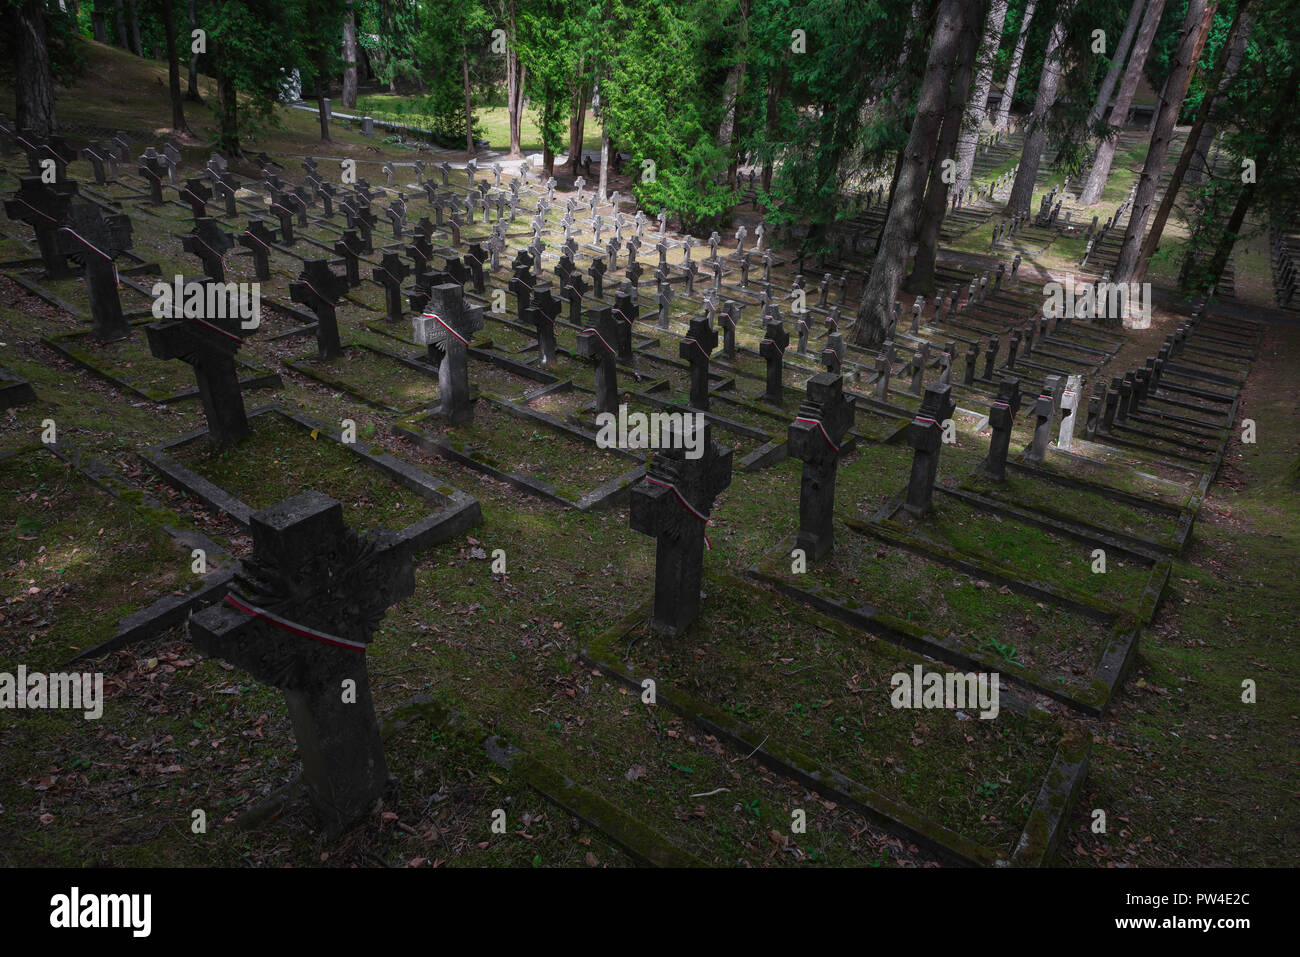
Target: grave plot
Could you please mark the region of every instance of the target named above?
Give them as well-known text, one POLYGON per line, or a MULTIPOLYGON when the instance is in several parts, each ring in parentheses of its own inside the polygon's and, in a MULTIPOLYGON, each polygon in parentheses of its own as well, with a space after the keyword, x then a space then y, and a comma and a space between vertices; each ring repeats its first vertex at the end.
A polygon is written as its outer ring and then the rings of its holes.
POLYGON ((1151 621, 1169 575, 1169 561, 1145 554, 1102 533, 1079 530, 1023 510, 1012 512, 1011 508, 957 489, 938 486, 933 510, 924 520, 916 520, 900 508, 901 500, 891 501, 866 523, 856 523, 887 541, 947 560, 965 562, 975 571, 1028 583, 1065 601, 1103 613, 1131 613, 1141 624, 1151 621), (1099 567, 1096 549, 1104 550, 1104 572, 1093 572, 1099 567))
POLYGON ((595 435, 542 412, 482 393, 469 422, 451 426, 436 413, 416 415, 394 423, 394 432, 424 448, 555 503, 583 510, 607 507, 625 498, 629 487, 644 474, 643 458, 621 449, 598 449, 595 435))
POLYGON ((208 599, 229 575, 219 571, 223 551, 196 533, 183 529, 179 518, 117 482, 101 465, 85 459, 80 468, 45 446, 31 446, 0 457, 0 542, 4 542, 4 597, 0 625, 11 659, 20 655, 31 670, 59 664, 95 648, 114 647, 157 634, 184 617, 194 603, 208 599), (205 568, 196 572, 194 548, 203 548, 205 568))
POLYGON ((22 405, 34 401, 35 395, 30 382, 0 366, 0 411, 22 405))
POLYGON ((438 401, 437 369, 421 363, 364 343, 354 343, 343 346, 341 357, 324 361, 314 353, 284 362, 287 367, 382 411, 407 414, 438 401))
POLYGON ((964 669, 1001 673, 1004 679, 1063 702, 1086 714, 1102 714, 1130 669, 1139 634, 1131 617, 1091 609, 1007 576, 988 572, 969 562, 953 564, 873 533, 871 526, 849 519, 836 523, 834 549, 796 574, 790 558, 797 541, 788 538, 748 571, 749 575, 816 609, 894 644, 964 669))
POLYGON ((223 449, 207 441, 208 429, 200 429, 145 450, 140 455, 166 482, 247 526, 253 512, 293 496, 305 483, 342 503, 345 522, 354 528, 392 527, 417 550, 428 548, 482 522, 477 500, 383 451, 365 445, 365 433, 345 444, 342 431, 274 406, 267 406, 248 414, 249 437, 223 449))
MULTIPOLYGON (((778 435, 776 427, 770 431, 727 418, 711 406, 710 411, 704 413, 707 421, 713 423, 715 435, 725 444, 733 449, 737 470, 751 471, 780 460, 784 453, 784 436, 778 435)), ((698 412, 684 401, 674 402, 658 397, 667 391, 660 382, 660 391, 626 392, 621 396, 620 410, 625 409, 628 416, 643 415, 649 422, 655 413, 679 413, 689 415, 698 412)), ((583 429, 597 429, 594 404, 586 404, 568 419, 576 426, 583 429)))
POLYGON ((945 671, 904 650, 879 643, 821 615, 801 610, 796 613, 734 578, 711 575, 701 617, 685 635, 666 641, 649 628, 649 608, 639 610, 588 644, 582 659, 639 690, 645 678, 654 679, 658 703, 779 772, 790 774, 824 798, 843 803, 946 860, 987 865, 1003 862, 1037 866, 1049 855, 1085 771, 1089 746, 1072 726, 1022 706, 1002 691, 998 716, 984 721, 974 705, 961 710, 896 708, 890 703, 895 674, 914 675, 914 669, 945 671))
MULTIPOLYGON (((64 333, 42 339, 43 343, 66 359, 127 393, 155 402, 167 404, 199 397, 199 390, 195 387, 193 372, 183 364, 160 359, 152 354, 142 330, 153 320, 132 323, 132 334, 127 338, 105 343, 98 340, 89 332, 64 333)), ((266 388, 279 388, 283 385, 279 374, 235 358, 239 388, 243 391, 266 388)))
MULTIPOLYGON (((1089 528, 1135 545, 1173 552, 1181 551, 1191 530, 1196 512, 1173 505, 1167 505, 1063 476, 1044 470, 1026 471, 1015 474, 1008 474, 1004 482, 995 482, 977 473, 962 482, 961 488, 983 496, 1024 508, 1059 521, 1089 528)), ((1014 473, 1017 464, 1010 463, 1014 473)))

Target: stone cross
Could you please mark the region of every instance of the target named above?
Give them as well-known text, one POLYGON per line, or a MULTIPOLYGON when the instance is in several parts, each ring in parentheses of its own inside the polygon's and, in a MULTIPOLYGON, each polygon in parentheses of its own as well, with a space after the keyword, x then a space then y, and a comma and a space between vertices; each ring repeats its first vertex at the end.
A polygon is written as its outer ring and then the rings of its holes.
MULTIPOLYGON (((151 354, 160 359, 179 359, 193 367, 208 428, 208 439, 212 444, 225 447, 238 443, 250 433, 239 382, 235 354, 244 339, 238 317, 221 318, 204 315, 154 322, 145 328, 151 354)), ((179 304, 174 304, 174 315, 179 316, 179 304)), ((205 295, 204 303, 211 301, 214 297, 205 295)))
POLYGON ((671 305, 673 298, 673 293, 670 284, 664 283, 660 287, 656 300, 659 309, 658 322, 658 328, 668 330, 670 323, 671 305))
POLYGON ((513 274, 509 284, 511 289, 515 294, 517 306, 516 314, 519 321, 524 321, 534 283, 532 272, 532 257, 525 250, 520 250, 512 266, 513 274))
POLYGON ((577 338, 577 354, 595 364, 596 413, 617 413, 619 402, 619 391, 617 383, 617 351, 614 344, 615 334, 615 320, 610 306, 603 306, 587 310, 587 327, 580 332, 577 338))
POLYGON ((396 321, 403 318, 402 283, 411 269, 398 253, 390 251, 384 254, 380 264, 373 267, 371 278, 385 289, 386 317, 387 321, 396 321))
POLYGON ((295 229, 295 212, 288 200, 287 194, 281 194, 271 202, 270 210, 279 220, 279 228, 282 245, 291 246, 296 242, 295 229))
POLYGON ((698 410, 705 411, 709 410, 709 364, 710 356, 718 343, 718 336, 706 317, 697 317, 690 320, 687 336, 679 342, 679 357, 687 361, 690 368, 690 406, 698 410))
POLYGON ((1082 392, 1082 382, 1081 375, 1069 375, 1060 403, 1061 417, 1057 443, 1058 448, 1064 451, 1069 451, 1072 446, 1072 441, 1077 422, 1077 412, 1082 392))
POLYGON ((583 299, 586 292, 586 284, 580 272, 574 270, 569 275, 563 289, 564 294, 570 306, 570 312, 569 321, 575 325, 579 325, 581 321, 581 314, 583 299))
POLYGON ((734 300, 725 300, 720 311, 720 322, 723 332, 722 354, 726 359, 731 360, 735 358, 735 335, 741 312, 741 304, 734 300))
POLYGON ((803 461, 800 501, 800 528, 796 540, 797 547, 802 548, 808 558, 815 560, 824 557, 833 547, 833 514, 836 473, 845 438, 855 419, 856 398, 844 395, 842 376, 824 371, 812 377, 806 383, 807 398, 801 403, 797 417, 788 427, 787 448, 789 456, 803 461))
POLYGON ((163 177, 167 174, 167 165, 164 157, 158 154, 154 147, 148 147, 139 160, 140 164, 138 171, 146 180, 150 189, 150 202, 154 205, 162 205, 164 201, 162 190, 163 177))
POLYGON ((530 304, 525 310, 522 318, 524 322, 531 323, 536 330, 540 365, 545 369, 554 364, 556 347, 555 323, 562 306, 562 301, 553 296, 549 284, 542 283, 533 291, 530 304))
POLYGON ((442 354, 439 370, 440 415, 454 426, 472 420, 474 408, 470 393, 468 374, 468 350, 473 334, 484 327, 484 307, 466 305, 463 286, 455 283, 442 283, 431 288, 429 302, 425 312, 413 321, 416 344, 440 347, 442 354))
POLYGON ((789 343, 789 337, 778 314, 768 314, 764 328, 764 337, 760 343, 759 354, 766 362, 766 389, 759 397, 763 401, 780 406, 784 404, 783 371, 783 355, 789 343))
MULTIPOLYGON (((1026 460, 1035 464, 1041 464, 1045 457, 1054 429, 1055 408, 1054 397, 1052 393, 1055 383, 1045 383, 1044 387, 1035 401, 1033 407, 1033 413, 1036 419, 1034 436, 1026 451, 1026 460)), ((1057 378, 1049 375, 1049 379, 1057 378)))
POLYGON ((183 202, 187 202, 190 206, 193 217, 197 220, 207 216, 206 203, 212 198, 212 191, 202 179, 192 178, 186 180, 184 186, 177 186, 178 194, 183 202))
POLYGON ((480 241, 470 243, 464 257, 475 292, 481 294, 485 292, 484 269, 484 261, 488 255, 480 241))
POLYGON ((592 279, 592 294, 595 299, 603 299, 603 278, 607 270, 605 265, 605 261, 601 258, 595 258, 587 271, 592 279))
POLYGON ((632 530, 656 537, 655 593, 651 626, 655 632, 670 637, 680 636, 700 612, 703 577, 703 551, 707 543, 706 528, 715 498, 730 485, 732 473, 732 449, 714 443, 709 423, 705 423, 699 432, 685 432, 680 424, 674 431, 669 449, 659 451, 650 461, 646 476, 631 489, 630 524, 632 530), (701 452, 696 458, 688 457, 687 444, 701 452))
POLYGON ((102 215, 101 207, 91 204, 76 204, 71 209, 68 224, 60 229, 67 255, 82 259, 85 265, 84 277, 92 314, 92 332, 97 339, 104 342, 126 338, 131 334, 131 329, 123 314, 118 289, 117 268, 114 262, 116 256, 131 246, 132 224, 127 214, 102 215))
POLYGON ((211 217, 197 218, 192 232, 182 237, 182 247, 184 251, 196 255, 202 262, 205 273, 208 277, 217 282, 225 282, 224 256, 234 245, 234 239, 221 228, 217 220, 211 217))
POLYGON ((989 479, 999 482, 1005 481, 1005 465, 1015 417, 1019 409, 1020 402, 1019 379, 1011 376, 1003 376, 999 383, 997 395, 990 408, 989 421, 992 431, 988 454, 982 465, 983 472, 989 479))
POLYGON ((52 278, 64 278, 72 274, 63 252, 59 231, 65 223, 78 188, 75 182, 42 183, 40 176, 22 176, 20 186, 11 199, 4 200, 8 218, 24 222, 33 228, 46 272, 52 278))
POLYGON ((623 288, 616 293, 612 311, 617 322, 615 331, 617 352, 620 362, 629 363, 633 362, 632 339, 633 324, 639 319, 639 308, 635 291, 630 283, 625 283, 623 288))
POLYGON ((324 361, 342 356, 335 305, 347 290, 347 278, 333 272, 325 259, 306 261, 299 278, 290 283, 291 301, 308 305, 317 317, 316 335, 318 348, 318 357, 324 361))
POLYGON ((201 653, 228 661, 260 681, 282 689, 303 765, 302 781, 327 836, 332 837, 368 814, 391 786, 369 684, 365 653, 386 610, 416 590, 409 546, 384 529, 358 536, 344 524, 341 504, 316 490, 308 490, 251 515, 252 555, 241 561, 227 599, 191 616, 187 633, 201 653))
POLYGON ((354 288, 361 284, 360 267, 361 241, 355 230, 345 230, 335 242, 332 250, 342 257, 348 286, 354 288))
POLYGON ((276 241, 275 230, 267 226, 265 221, 260 219, 251 219, 247 229, 237 237, 238 244, 250 249, 253 259, 256 278, 260 281, 270 280, 269 257, 271 247, 276 241))
POLYGON ((908 426, 908 443, 914 450, 914 457, 903 509, 916 518, 922 518, 929 512, 936 478, 945 422, 949 421, 955 410, 955 403, 951 397, 951 387, 945 383, 926 388, 919 412, 908 426))

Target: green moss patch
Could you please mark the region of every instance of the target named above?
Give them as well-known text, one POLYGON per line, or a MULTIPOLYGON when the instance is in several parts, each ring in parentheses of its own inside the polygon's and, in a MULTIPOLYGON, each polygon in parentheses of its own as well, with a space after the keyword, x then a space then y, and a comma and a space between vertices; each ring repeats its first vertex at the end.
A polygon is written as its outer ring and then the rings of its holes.
POLYGON ((237 447, 218 450, 202 439, 170 449, 168 455, 258 511, 311 487, 342 503, 345 522, 359 531, 377 526, 401 528, 441 508, 403 487, 337 443, 320 436, 313 438, 312 433, 279 414, 271 413, 250 417, 251 435, 237 447))
POLYGON ((0 562, 4 604, 0 608, 0 644, 8 661, 22 661, 32 668, 52 665, 114 636, 118 621, 170 592, 186 590, 202 580, 191 572, 191 556, 154 520, 102 491, 76 469, 41 449, 0 460, 0 562))
POLYGON ((394 411, 408 411, 437 400, 439 392, 437 375, 424 374, 392 357, 360 345, 345 347, 343 356, 333 360, 322 360, 313 355, 295 360, 290 366, 326 384, 341 388, 350 394, 366 398, 372 404, 394 411))
POLYGON ((716 578, 707 583, 708 598, 702 615, 685 638, 662 640, 643 623, 618 640, 615 647, 597 649, 638 677, 654 677, 660 694, 688 708, 694 698, 740 722, 762 741, 768 735, 774 748, 810 756, 826 777, 832 769, 974 842, 1009 855, 1021 833, 1060 738, 1056 726, 1003 708, 995 720, 979 720, 976 707, 963 710, 964 718, 946 709, 894 709, 890 700, 892 675, 910 671, 920 659, 797 607, 756 594, 754 590, 716 578))

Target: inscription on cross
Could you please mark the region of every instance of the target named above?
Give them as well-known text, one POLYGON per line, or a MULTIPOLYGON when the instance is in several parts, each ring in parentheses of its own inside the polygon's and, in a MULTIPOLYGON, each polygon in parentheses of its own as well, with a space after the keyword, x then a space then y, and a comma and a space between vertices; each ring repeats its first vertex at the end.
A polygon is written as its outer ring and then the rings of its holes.
POLYGON ((635 531, 656 537, 655 590, 651 628, 662 635, 673 637, 682 634, 700 612, 703 575, 703 552, 707 543, 706 528, 715 498, 731 484, 733 450, 714 443, 708 422, 696 433, 685 432, 680 424, 674 430, 669 448, 659 452, 650 460, 646 476, 632 488, 630 496, 630 527, 635 531), (687 457, 688 447, 699 451, 698 457, 687 457))
POLYGON ((33 228, 46 272, 52 278, 64 278, 71 275, 59 237, 59 230, 65 223, 78 188, 75 182, 42 183, 40 176, 22 176, 20 186, 11 199, 5 200, 5 207, 8 218, 24 222, 33 228))
POLYGON ((182 247, 185 252, 195 255, 201 260, 206 275, 213 280, 219 282, 225 282, 224 256, 234 245, 234 239, 223 230, 217 220, 211 217, 201 217, 196 220, 192 232, 182 237, 182 247))
POLYGON ((955 403, 951 397, 951 388, 947 383, 926 388, 919 411, 908 426, 908 443, 915 450, 911 474, 906 492, 904 509, 915 518, 923 518, 930 510, 942 441, 943 423, 950 419, 955 410, 955 403))
POLYGON ((269 258, 272 244, 276 243, 276 232, 260 219, 251 219, 247 229, 238 236, 238 243, 249 249, 253 259, 256 278, 261 281, 270 280, 269 258))
POLYGON ((783 359, 784 353, 789 344, 789 337, 778 314, 769 314, 766 319, 763 338, 760 343, 759 353, 766 363, 766 389, 759 397, 763 401, 780 406, 784 404, 783 372, 783 359))
POLYGON ((595 366, 596 413, 617 413, 619 394, 617 382, 617 353, 614 343, 616 321, 609 305, 587 310, 587 327, 580 332, 577 338, 577 351, 580 356, 593 362, 595 366))
POLYGON ((703 412, 709 410, 709 369, 710 357, 718 342, 718 336, 707 317, 695 317, 690 320, 687 336, 679 342, 679 357, 687 361, 690 367, 690 406, 703 412))
POLYGON ((316 332, 319 358, 325 360, 333 359, 342 355, 335 305, 347 290, 347 278, 334 273, 325 259, 307 261, 298 279, 290 283, 291 301, 308 305, 317 317, 316 332))
MULTIPOLYGON (((153 323, 145 328, 151 354, 160 359, 178 359, 193 367, 207 424, 209 441, 218 446, 228 446, 239 442, 250 433, 238 377, 235 354, 243 341, 238 318, 209 317, 205 315, 180 318, 153 323)), ((216 297, 206 288, 203 303, 215 302, 216 297)))
POLYGON ((801 404, 796 418, 788 428, 787 449, 790 456, 803 461, 800 501, 800 527, 795 543, 811 559, 820 559, 833 548, 833 509, 837 464, 844 450, 844 440, 855 419, 857 398, 844 395, 842 376, 823 371, 806 381, 807 397, 801 404))
POLYGON ((380 264, 373 268, 371 278, 385 289, 386 319, 390 321, 400 320, 403 316, 402 290, 401 286, 402 282, 410 272, 410 268, 398 253, 390 251, 384 254, 380 264))
POLYGON ((188 634, 202 653, 228 661, 283 692, 303 765, 303 781, 326 834, 332 836, 368 813, 390 784, 370 688, 365 653, 386 610, 416 590, 409 547, 384 530, 358 536, 343 523, 341 504, 311 489, 252 515, 253 554, 239 564, 232 590, 225 600, 191 616, 188 634))
POLYGON ((132 224, 126 213, 103 216, 100 207, 90 204, 77 204, 72 207, 68 224, 59 230, 65 241, 65 252, 82 260, 85 265, 84 276, 92 313, 93 333, 101 342, 121 339, 130 335, 130 327, 123 315, 118 288, 117 268, 114 263, 116 256, 131 246, 132 224))
POLYGON ((484 327, 484 308, 465 304, 463 287, 456 283, 442 283, 431 288, 429 302, 424 313, 414 319, 414 337, 417 344, 440 347, 442 355, 439 371, 440 413, 450 424, 461 424, 472 419, 474 410, 468 377, 468 349, 473 334, 484 327))

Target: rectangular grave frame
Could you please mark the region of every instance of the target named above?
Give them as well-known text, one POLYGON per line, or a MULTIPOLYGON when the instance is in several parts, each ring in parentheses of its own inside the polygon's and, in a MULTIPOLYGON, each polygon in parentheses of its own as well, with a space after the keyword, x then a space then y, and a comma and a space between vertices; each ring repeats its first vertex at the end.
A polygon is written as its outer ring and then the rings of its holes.
POLYGON ((4 367, 0 365, 0 411, 18 407, 36 401, 35 391, 29 381, 4 367))
MULTIPOLYGON (((468 452, 462 450, 448 440, 431 435, 419 428, 419 420, 437 416, 436 412, 419 414, 395 421, 392 428, 395 434, 412 442, 426 451, 460 464, 559 506, 584 511, 593 511, 611 507, 627 500, 632 486, 646 474, 644 460, 628 451, 616 448, 596 449, 594 433, 589 433, 562 420, 490 393, 482 392, 477 401, 488 403, 501 412, 531 421, 547 429, 591 447, 596 451, 605 452, 636 463, 635 467, 591 489, 575 501, 564 497, 549 482, 525 472, 506 472, 468 452)), ((573 386, 569 380, 561 380, 527 397, 529 401, 553 391, 573 386)))
MULTIPOLYGON (((790 747, 775 743, 714 705, 681 692, 666 696, 662 679, 656 678, 656 702, 774 772, 790 777, 827 799, 848 806, 877 826, 917 844, 949 863, 967 866, 1045 866, 1055 850, 1086 775, 1092 747, 1091 740, 1071 723, 1052 718, 1063 731, 1025 826, 1010 859, 931 820, 882 793, 863 786, 790 747)), ((618 662, 615 645, 650 620, 653 602, 646 602, 612 625, 579 652, 580 661, 639 693, 642 689, 640 677, 618 662)), ((822 630, 834 632, 851 641, 854 637, 844 624, 813 610, 804 619, 822 630)), ((706 571, 706 581, 730 580, 732 587, 753 588, 730 574, 706 571)), ((1025 715, 1030 710, 1010 696, 1003 699, 1001 706, 1025 715)))
MULTIPOLYGON (((92 357, 79 354, 75 344, 88 339, 93 339, 93 333, 88 330, 78 330, 45 337, 39 340, 66 360, 98 377, 121 391, 156 404, 168 405, 200 397, 197 386, 174 393, 163 395, 145 391, 129 379, 110 371, 93 361, 92 357)), ((256 389, 278 389, 284 387, 279 373, 260 368, 235 357, 234 362, 248 373, 238 380, 241 391, 245 392, 256 389)), ((140 337, 143 342, 143 328, 156 320, 149 319, 131 323, 132 330, 141 330, 140 337)), ((154 359, 160 363, 168 360, 154 359)))
POLYGON ((170 591, 117 622, 114 636, 75 654, 63 664, 68 667, 79 661, 94 659, 141 641, 148 640, 184 622, 192 611, 220 599, 233 577, 234 563, 228 552, 197 529, 186 528, 180 518, 144 491, 132 487, 103 462, 71 446, 65 440, 51 444, 33 443, 0 452, 0 464, 30 454, 47 453, 76 470, 86 481, 124 507, 151 518, 145 511, 160 513, 175 521, 156 521, 158 525, 183 549, 203 548, 209 569, 201 578, 198 586, 178 595, 170 591), (128 501, 128 496, 139 496, 139 502, 128 501))
MULTIPOLYGON (((387 453, 374 453, 366 442, 344 443, 340 432, 301 413, 294 412, 272 403, 248 412, 249 419, 259 415, 276 415, 309 434, 313 432, 352 453, 364 463, 400 486, 441 507, 441 511, 424 517, 396 531, 398 541, 409 544, 416 555, 482 523, 481 509, 477 499, 443 482, 439 482, 425 472, 387 453)), ((162 479, 181 492, 191 495, 209 507, 228 515, 241 526, 248 528, 255 509, 231 493, 176 461, 168 452, 201 439, 209 433, 206 426, 154 445, 137 453, 162 479)))
POLYGON ((1081 713, 1094 717, 1104 715, 1131 671, 1139 646, 1141 627, 1130 617, 1075 606, 1001 572, 995 573, 973 565, 957 565, 890 539, 865 524, 843 520, 852 534, 866 535, 929 560, 986 579, 1029 597, 1048 600, 1064 610, 1096 620, 1111 631, 1092 673, 1081 681, 1059 683, 1036 669, 1008 661, 981 647, 972 648, 959 641, 940 636, 867 603, 836 594, 831 588, 810 582, 796 586, 780 569, 787 568, 796 542, 792 535, 747 568, 746 577, 763 583, 817 611, 889 643, 967 671, 997 671, 1006 681, 1049 697, 1081 713))
MULTIPOLYGON (((410 406, 400 408, 392 406, 370 396, 341 379, 326 374, 326 369, 319 369, 307 363, 314 355, 309 354, 293 359, 281 360, 286 367, 314 381, 345 394, 374 409, 392 414, 411 415, 438 403, 437 396, 410 406)), ((436 385, 437 381, 437 369, 424 366, 396 353, 389 352, 363 342, 352 342, 341 345, 341 349, 344 354, 350 349, 361 349, 394 362, 429 379, 436 385)))
MULTIPOLYGON (((1187 544, 1204 496, 1189 495, 1189 503, 1181 506, 1150 499, 1070 476, 1065 476, 1017 459, 1009 459, 1007 464, 1009 468, 1051 484, 1097 495, 1112 502, 1163 515, 1174 520, 1174 527, 1166 539, 1160 540, 1122 531, 1091 521, 1071 517, 1063 511, 1040 505, 1031 505, 1009 497, 1007 503, 1018 508, 1036 512, 1055 520, 1065 521, 1084 529, 1090 529, 1124 543, 1173 555, 1181 554, 1187 544)), ((960 486, 963 490, 976 492, 987 499, 987 494, 969 487, 970 477, 960 486)))
MULTIPOLYGON (((850 517, 843 520, 857 531, 857 525, 869 529, 871 534, 895 544, 953 564, 968 567, 984 577, 1000 577, 1009 583, 1018 582, 1067 607, 1121 616, 1131 616, 1142 626, 1150 625, 1162 600, 1172 568, 1172 559, 1166 556, 1148 556, 1118 542, 1098 543, 1149 564, 1150 571, 1140 595, 1126 601, 1135 603, 1131 608, 1061 585, 1050 585, 1046 582, 1026 583, 1017 569, 1000 564, 986 555, 962 551, 940 542, 899 529, 889 528, 882 525, 902 508, 903 496, 899 495, 887 502, 865 522, 850 517)), ((1020 524, 1040 528, 1077 541, 1096 541, 1083 533, 1066 529, 1052 523, 1027 519, 1008 509, 993 509, 1002 512, 1020 524)), ((971 508, 981 510, 985 506, 971 500, 971 495, 936 484, 935 489, 958 499, 971 508)))

